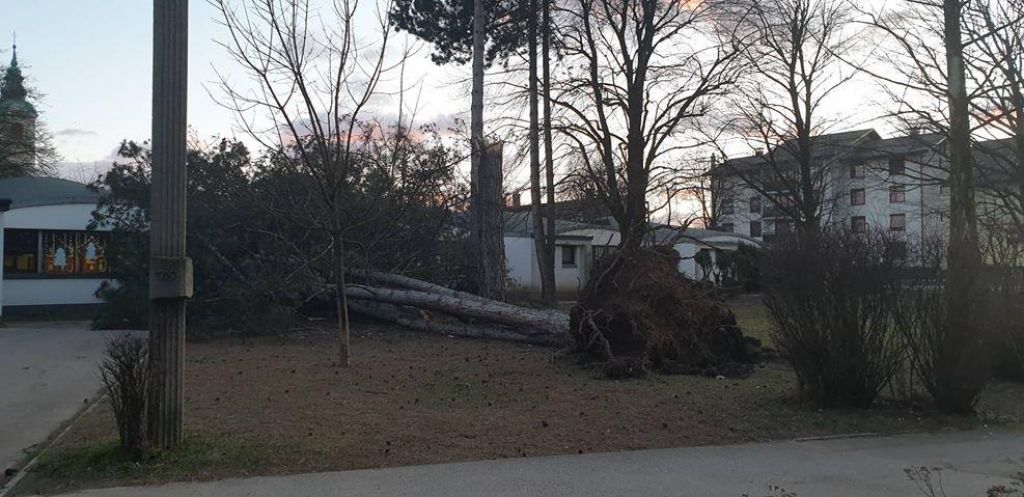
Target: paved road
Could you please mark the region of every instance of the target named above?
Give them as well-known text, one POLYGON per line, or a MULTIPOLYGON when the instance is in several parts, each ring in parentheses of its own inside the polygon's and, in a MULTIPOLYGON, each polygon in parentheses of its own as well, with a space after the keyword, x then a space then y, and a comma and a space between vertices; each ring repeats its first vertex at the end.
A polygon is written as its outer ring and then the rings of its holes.
POLYGON ((61 323, 16 323, 0 330, 0 471, 18 464, 25 456, 23 450, 42 441, 64 421, 68 419, 98 392, 100 385, 96 367, 103 353, 108 333, 88 330, 88 323, 65 322, 61 323))
POLYGON ((904 474, 904 468, 924 465, 945 467, 942 480, 948 497, 984 497, 986 489, 1024 468, 1024 433, 975 431, 879 438, 862 438, 642 451, 570 456, 513 459, 455 464, 242 479, 202 483, 180 483, 154 487, 95 490, 71 495, 78 497, 333 497, 348 496, 371 497, 530 497, 537 496, 582 497, 617 496, 654 497, 738 497, 747 493, 754 497, 766 496, 768 485, 779 485, 804 497, 871 496, 922 496, 904 474))

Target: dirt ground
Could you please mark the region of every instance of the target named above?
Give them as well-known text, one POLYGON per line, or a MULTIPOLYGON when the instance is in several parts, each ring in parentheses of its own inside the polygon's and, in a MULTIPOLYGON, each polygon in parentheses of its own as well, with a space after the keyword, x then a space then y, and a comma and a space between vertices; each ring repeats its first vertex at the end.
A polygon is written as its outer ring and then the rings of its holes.
POLYGON ((102 405, 79 417, 70 430, 18 487, 18 494, 51 493, 86 487, 255 475, 395 466, 497 458, 760 441, 863 432, 894 432, 964 428, 992 422, 1016 422, 1024 416, 1024 385, 996 383, 986 392, 977 417, 957 418, 905 406, 883 405, 864 411, 815 410, 793 399, 794 376, 783 364, 761 364, 748 380, 730 380, 685 376, 656 376, 635 380, 605 380, 599 372, 578 367, 571 358, 551 349, 509 343, 463 340, 402 331, 386 325, 356 323, 351 369, 335 368, 335 346, 330 333, 310 332, 285 338, 190 343, 187 350, 187 444, 173 453, 157 454, 140 465, 122 463, 116 455, 116 435, 110 411, 102 405))

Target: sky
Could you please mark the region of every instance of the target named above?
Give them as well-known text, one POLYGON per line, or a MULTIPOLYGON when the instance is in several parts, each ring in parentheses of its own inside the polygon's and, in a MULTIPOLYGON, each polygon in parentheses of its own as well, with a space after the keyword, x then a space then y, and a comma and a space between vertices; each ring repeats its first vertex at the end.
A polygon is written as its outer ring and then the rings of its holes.
MULTIPOLYGON (((44 96, 37 106, 66 164, 61 174, 67 176, 90 176, 93 165, 104 166, 112 162, 119 143, 124 139, 146 140, 150 134, 152 23, 152 2, 147 0, 3 0, 0 12, 0 54, 5 66, 10 59, 10 47, 16 32, 19 60, 29 81, 44 96)), ((217 11, 204 0, 190 0, 189 100, 188 121, 197 136, 204 139, 214 136, 243 137, 236 129, 234 114, 215 103, 210 91, 216 92, 217 68, 230 76, 235 64, 215 41, 225 39, 223 28, 215 22, 217 11)), ((422 81, 424 86, 418 115, 423 119, 446 121, 454 115, 468 112, 460 68, 438 68, 429 61, 427 50, 423 48, 410 64, 406 81, 422 81)), ((372 4, 361 12, 363 24, 369 25, 374 13, 372 4)))
MULTIPOLYGON (((44 97, 36 104, 64 162, 59 175, 84 182, 91 181, 114 160, 119 143, 124 139, 145 140, 150 136, 152 21, 152 2, 148 0, 4 0, 0 9, 0 56, 5 64, 9 61, 11 40, 16 32, 19 59, 30 82, 44 97)), ((245 76, 216 40, 226 40, 225 29, 216 22, 218 11, 205 0, 190 0, 189 102, 188 119, 194 135, 204 140, 217 136, 249 140, 236 126, 236 114, 216 104, 218 71, 235 80, 245 76)), ((446 126, 457 116, 468 121, 468 67, 451 66, 438 67, 429 60, 429 46, 420 46, 418 53, 409 61, 405 79, 421 86, 407 93, 417 102, 415 110, 418 124, 433 122, 446 126)), ((847 85, 834 115, 864 114, 870 85, 847 85)), ((373 29, 376 2, 363 0, 356 26, 364 40, 376 39, 373 29)), ((516 178, 506 182, 506 186, 526 184, 526 177, 517 168, 516 178)), ((843 127, 860 128, 874 124, 858 118, 843 127)), ((384 114, 395 115, 394 102, 383 100, 384 114)), ((402 46, 407 38, 401 34, 391 46, 402 46)), ((500 80, 503 76, 491 73, 490 78, 500 80)))

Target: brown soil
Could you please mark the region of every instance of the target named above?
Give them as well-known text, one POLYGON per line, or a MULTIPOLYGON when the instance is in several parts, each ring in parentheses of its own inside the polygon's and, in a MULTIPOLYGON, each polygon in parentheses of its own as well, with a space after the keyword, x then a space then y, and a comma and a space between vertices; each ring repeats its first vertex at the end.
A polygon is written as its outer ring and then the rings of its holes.
MULTIPOLYGON (((760 365, 748 380, 722 380, 691 376, 652 376, 638 380, 607 380, 598 371, 584 370, 550 349, 507 343, 464 340, 399 331, 389 326, 357 324, 351 369, 334 368, 335 345, 330 334, 315 332, 290 338, 189 344, 187 352, 187 431, 190 442, 183 452, 140 467, 116 463, 102 455, 116 437, 109 410, 100 407, 83 416, 18 488, 24 494, 120 484, 394 466, 496 458, 759 441, 856 432, 894 432, 968 427, 985 420, 958 418, 890 406, 861 411, 818 411, 791 400, 795 378, 782 364, 760 365)), ((999 383, 983 401, 982 408, 1005 421, 1021 418, 1024 387, 999 383)))

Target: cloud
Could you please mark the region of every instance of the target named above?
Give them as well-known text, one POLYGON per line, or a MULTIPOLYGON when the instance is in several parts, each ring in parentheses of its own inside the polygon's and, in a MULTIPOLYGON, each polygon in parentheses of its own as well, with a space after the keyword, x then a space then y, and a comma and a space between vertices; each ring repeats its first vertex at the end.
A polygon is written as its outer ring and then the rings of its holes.
POLYGON ((67 128, 55 132, 55 136, 93 136, 98 134, 95 131, 79 128, 67 128))

